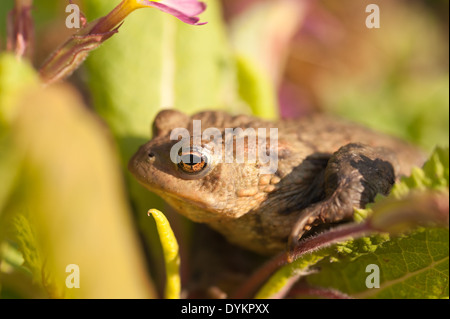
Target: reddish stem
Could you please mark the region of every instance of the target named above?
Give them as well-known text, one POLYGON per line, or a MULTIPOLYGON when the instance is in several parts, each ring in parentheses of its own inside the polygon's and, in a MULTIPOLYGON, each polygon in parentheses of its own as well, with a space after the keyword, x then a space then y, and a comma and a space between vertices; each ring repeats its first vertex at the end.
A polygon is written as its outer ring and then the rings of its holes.
POLYGON ((278 269, 289 262, 288 260, 295 260, 308 253, 313 252, 331 245, 337 242, 346 240, 350 238, 357 238, 365 236, 374 231, 368 222, 364 222, 359 224, 351 224, 338 227, 314 237, 311 237, 301 242, 291 253, 287 252, 282 253, 269 260, 252 275, 231 297, 237 299, 248 298, 278 269))
POLYGON ((8 36, 7 39, 7 50, 15 53, 16 57, 20 59, 25 56, 31 57, 33 37, 33 23, 31 15, 32 0, 16 0, 13 10, 9 13, 7 21, 8 36))
POLYGON ((311 286, 305 283, 303 283, 294 286, 289 292, 288 297, 311 296, 318 297, 324 299, 353 299, 352 297, 344 293, 334 289, 325 288, 321 287, 311 286))

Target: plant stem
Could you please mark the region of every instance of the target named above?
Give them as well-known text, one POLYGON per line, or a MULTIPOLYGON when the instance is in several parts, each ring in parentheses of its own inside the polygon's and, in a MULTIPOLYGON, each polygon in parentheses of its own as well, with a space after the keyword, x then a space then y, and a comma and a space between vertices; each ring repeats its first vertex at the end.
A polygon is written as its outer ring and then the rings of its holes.
POLYGON ((352 224, 341 226, 321 234, 315 237, 308 238, 303 241, 291 252, 283 252, 268 261, 249 278, 236 292, 232 297, 238 299, 245 298, 249 298, 270 276, 273 273, 282 266, 286 264, 290 261, 296 260, 304 255, 328 246, 340 241, 343 241, 349 238, 357 238, 365 236, 376 231, 374 231, 371 227, 367 221, 359 224, 352 224))
POLYGON ((104 17, 102 17, 92 29, 88 34, 100 34, 108 32, 114 29, 118 25, 132 12, 142 6, 138 4, 135 0, 123 0, 120 4, 113 9, 109 14, 104 17))
POLYGON ((33 37, 34 32, 33 27, 33 23, 30 11, 32 6, 33 0, 16 0, 14 8, 8 15, 7 30, 7 50, 14 52, 17 58, 20 59, 25 56, 31 57, 33 37))

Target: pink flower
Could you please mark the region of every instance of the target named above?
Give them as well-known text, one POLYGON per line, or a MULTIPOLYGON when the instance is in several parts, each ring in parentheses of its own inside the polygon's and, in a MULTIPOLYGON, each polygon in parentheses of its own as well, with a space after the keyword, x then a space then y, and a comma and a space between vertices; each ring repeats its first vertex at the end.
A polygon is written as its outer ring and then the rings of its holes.
POLYGON ((49 57, 40 70, 41 78, 45 84, 49 84, 68 77, 72 72, 78 68, 91 51, 95 49, 112 36, 117 33, 125 18, 134 11, 138 9, 153 7, 170 14, 176 17, 185 23, 193 25, 202 25, 207 22, 200 23, 197 16, 205 11, 206 7, 205 3, 195 0, 159 0, 155 1, 143 0, 122 0, 109 14, 91 23, 87 24, 75 34, 64 44, 49 57))
POLYGON ((162 11, 172 15, 179 19, 185 23, 193 25, 202 25, 207 23, 205 22, 200 23, 199 20, 200 20, 197 16, 205 11, 206 7, 205 3, 195 0, 169 0, 153 1, 143 0, 142 3, 157 8, 162 11))

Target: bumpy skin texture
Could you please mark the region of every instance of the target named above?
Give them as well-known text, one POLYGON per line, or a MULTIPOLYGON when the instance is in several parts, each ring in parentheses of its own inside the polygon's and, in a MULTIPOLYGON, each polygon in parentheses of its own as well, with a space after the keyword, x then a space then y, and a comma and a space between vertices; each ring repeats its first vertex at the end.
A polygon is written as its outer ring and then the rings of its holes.
POLYGON ((234 116, 221 112, 203 112, 190 117, 177 111, 167 110, 159 113, 153 125, 153 139, 141 147, 130 161, 129 170, 145 187, 161 196, 175 209, 195 222, 206 223, 222 234, 231 242, 258 253, 268 255, 284 250, 288 242, 293 244, 314 226, 350 220, 353 215, 353 209, 363 207, 374 199, 377 193, 388 194, 393 184, 400 176, 409 174, 412 167, 423 164, 423 155, 416 149, 399 140, 370 130, 355 124, 320 115, 294 120, 271 122, 244 115, 234 116), (204 176, 187 176, 170 159, 170 150, 177 141, 171 141, 169 137, 174 128, 186 128, 192 133, 193 120, 201 120, 202 128, 215 127, 222 131, 226 128, 278 128, 278 170, 273 174, 261 174, 261 163, 218 163, 214 160, 208 163, 208 174, 204 176))

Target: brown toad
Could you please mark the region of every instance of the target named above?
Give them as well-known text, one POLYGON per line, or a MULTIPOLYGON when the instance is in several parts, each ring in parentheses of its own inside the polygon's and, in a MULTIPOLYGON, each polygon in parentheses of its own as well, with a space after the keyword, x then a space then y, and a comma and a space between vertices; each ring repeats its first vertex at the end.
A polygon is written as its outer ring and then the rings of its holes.
MULTIPOLYGON (((296 120, 267 121, 246 115, 233 116, 223 112, 209 111, 189 116, 175 110, 167 110, 159 113, 153 124, 153 139, 141 147, 130 161, 129 170, 145 187, 159 195, 180 213, 196 222, 205 223, 224 235, 231 242, 261 254, 272 254, 285 249, 288 242, 294 243, 313 227, 322 224, 330 224, 352 219, 354 208, 360 208, 371 202, 378 193, 388 194, 392 186, 400 176, 409 174, 412 167, 422 165, 423 155, 416 149, 399 140, 373 131, 355 124, 322 115, 317 115, 296 120), (277 160, 277 171, 267 174, 260 169, 264 164, 257 160, 241 163, 220 161, 228 152, 218 152, 222 158, 215 158, 208 150, 209 141, 201 140, 198 149, 191 138, 188 147, 188 155, 177 150, 179 164, 169 155, 179 140, 170 140, 170 134, 176 128, 185 128, 192 136, 194 120, 200 120, 203 128, 216 128, 224 134, 226 128, 251 128, 278 129, 277 160)), ((235 156, 240 149, 234 136, 233 143, 235 156)), ((244 144, 244 151, 249 152, 248 144, 244 144)), ((216 144, 213 150, 219 149, 216 144)))

